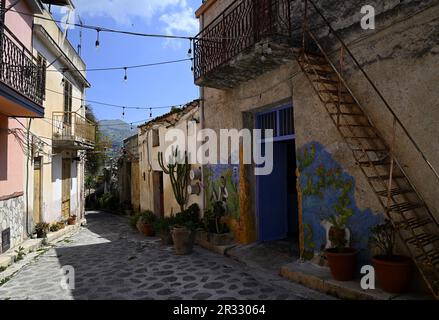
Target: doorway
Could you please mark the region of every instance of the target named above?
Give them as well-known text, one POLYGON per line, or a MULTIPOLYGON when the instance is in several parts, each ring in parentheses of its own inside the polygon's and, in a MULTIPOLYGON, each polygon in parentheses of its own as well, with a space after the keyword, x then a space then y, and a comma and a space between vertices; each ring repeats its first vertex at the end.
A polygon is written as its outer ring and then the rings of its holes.
MULTIPOLYGON (((256 115, 256 125, 258 129, 266 130, 270 129, 273 130, 273 170, 270 175, 262 176, 257 176, 257 185, 256 189, 257 201, 256 205, 257 209, 258 229, 259 241, 264 242, 271 242, 281 240, 281 245, 288 243, 287 246, 294 245, 293 252, 298 246, 299 236, 297 195, 295 174, 296 170, 295 137, 294 133, 293 110, 291 103, 256 115)), ((265 144, 264 139, 260 143, 265 144)))
POLYGON ((37 157, 35 158, 34 159, 34 177, 33 210, 33 220, 34 224, 40 223, 42 221, 41 217, 42 191, 42 157, 37 157))
POLYGON ((71 159, 63 159, 62 162, 62 217, 67 220, 70 216, 70 208, 71 180, 71 159))
POLYGON ((164 211, 164 191, 163 176, 163 172, 161 171, 154 171, 153 174, 153 184, 154 206, 154 213, 160 217, 162 218, 165 216, 164 211))

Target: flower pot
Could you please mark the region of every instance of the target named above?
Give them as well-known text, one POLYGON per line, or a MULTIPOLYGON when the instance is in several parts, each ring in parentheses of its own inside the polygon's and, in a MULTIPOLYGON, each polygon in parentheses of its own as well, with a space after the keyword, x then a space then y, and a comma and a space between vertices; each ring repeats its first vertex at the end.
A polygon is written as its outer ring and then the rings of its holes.
POLYGON ((68 225, 75 225, 76 223, 76 216, 72 216, 68 218, 68 225))
POLYGON ((37 234, 37 238, 40 239, 44 238, 46 237, 48 232, 46 231, 37 231, 36 234, 37 234))
POLYGON ((192 251, 194 244, 194 232, 185 227, 176 227, 171 230, 171 233, 174 245, 175 251, 177 255, 183 255, 190 254, 192 251))
POLYGON ((383 256, 375 256, 372 260, 376 275, 378 283, 383 290, 390 293, 400 293, 404 291, 408 286, 410 282, 412 276, 413 268, 413 263, 411 259, 407 257, 403 256, 394 256, 390 258, 383 256))
POLYGON ((153 237, 155 234, 152 224, 146 223, 139 220, 136 225, 136 226, 140 233, 147 237, 153 237))
POLYGON ((162 245, 172 245, 173 243, 173 241, 172 236, 170 231, 161 231, 160 234, 161 241, 162 245))
POLYGON ((335 280, 342 281, 348 281, 353 280, 356 268, 358 254, 358 250, 351 248, 345 248, 341 249, 329 249, 325 250, 325 256, 326 256, 331 273, 335 280))

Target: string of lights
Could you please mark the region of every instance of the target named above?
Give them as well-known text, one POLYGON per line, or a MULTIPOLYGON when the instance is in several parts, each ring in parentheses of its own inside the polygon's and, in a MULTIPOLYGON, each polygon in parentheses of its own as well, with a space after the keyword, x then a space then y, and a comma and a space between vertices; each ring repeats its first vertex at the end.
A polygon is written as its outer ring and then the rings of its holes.
POLYGON ((185 105, 187 103, 181 104, 177 104, 166 106, 150 107, 132 106, 113 104, 94 100, 84 99, 79 98, 72 95, 67 95, 63 92, 61 92, 47 88, 45 89, 50 92, 68 97, 70 97, 73 99, 81 101, 83 103, 89 103, 89 104, 105 106, 122 109, 129 110, 147 110, 151 111, 152 110, 169 109, 175 107, 180 107, 185 105))
MULTIPOLYGON (((186 59, 173 60, 154 63, 145 64, 128 66, 105 67, 101 68, 89 68, 82 70, 71 69, 65 68, 61 69, 65 72, 71 71, 78 72, 90 72, 105 71, 124 70, 144 68, 149 67, 165 65, 179 63, 194 60, 191 58, 184 58, 186 59)), ((50 72, 59 72, 59 70, 53 69, 51 69, 46 71, 50 72)))

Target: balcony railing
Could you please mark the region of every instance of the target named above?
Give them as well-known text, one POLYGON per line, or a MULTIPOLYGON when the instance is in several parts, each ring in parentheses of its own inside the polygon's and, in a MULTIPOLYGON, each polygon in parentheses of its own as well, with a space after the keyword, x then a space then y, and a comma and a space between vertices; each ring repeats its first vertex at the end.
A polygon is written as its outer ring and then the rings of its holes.
POLYGON ((270 38, 287 39, 291 34, 291 14, 290 5, 292 0, 236 0, 197 35, 194 41, 194 76, 196 81, 207 74, 265 38, 270 38))
POLYGON ((1 60, 0 69, 0 81, 38 105, 42 106, 45 93, 45 80, 46 72, 44 64, 39 65, 34 56, 6 26, 2 25, 0 28, 0 56, 1 60))
POLYGON ((53 140, 55 145, 75 148, 88 147, 94 147, 96 140, 96 124, 90 121, 81 115, 75 112, 54 112, 52 116, 52 120, 53 140))

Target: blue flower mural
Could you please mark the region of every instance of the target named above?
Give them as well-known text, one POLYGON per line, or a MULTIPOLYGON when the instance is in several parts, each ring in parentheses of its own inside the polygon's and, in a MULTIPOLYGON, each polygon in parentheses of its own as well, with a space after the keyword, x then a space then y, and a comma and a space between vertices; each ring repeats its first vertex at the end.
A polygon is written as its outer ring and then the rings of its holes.
POLYGON ((300 184, 303 195, 303 201, 302 205, 305 236, 306 257, 311 257, 315 251, 324 249, 326 242, 326 230, 321 223, 335 216, 346 221, 346 225, 351 232, 351 246, 360 250, 360 261, 367 262, 370 257, 368 246, 370 230, 373 226, 382 222, 383 218, 382 214, 374 214, 371 209, 360 210, 357 206, 355 200, 355 179, 346 172, 342 168, 325 149, 319 142, 312 142, 302 147, 298 152, 297 163, 300 173, 300 184))

